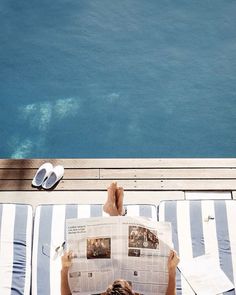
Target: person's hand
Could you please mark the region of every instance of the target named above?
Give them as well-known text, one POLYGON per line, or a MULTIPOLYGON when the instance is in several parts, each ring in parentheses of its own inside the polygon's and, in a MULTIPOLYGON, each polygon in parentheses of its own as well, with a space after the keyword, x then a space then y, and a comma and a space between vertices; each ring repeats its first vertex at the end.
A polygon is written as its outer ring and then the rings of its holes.
POLYGON ((68 251, 70 252, 65 252, 61 258, 62 269, 61 270, 61 295, 72 295, 70 289, 68 282, 68 275, 69 267, 71 266, 72 262, 72 251, 68 251))
POLYGON ((179 262, 179 257, 178 257, 176 252, 173 250, 171 250, 168 258, 168 268, 169 274, 175 274, 177 266, 179 262))
POLYGON ((70 252, 65 252, 63 256, 61 258, 62 269, 67 269, 71 266, 72 262, 72 251, 68 251, 70 252))

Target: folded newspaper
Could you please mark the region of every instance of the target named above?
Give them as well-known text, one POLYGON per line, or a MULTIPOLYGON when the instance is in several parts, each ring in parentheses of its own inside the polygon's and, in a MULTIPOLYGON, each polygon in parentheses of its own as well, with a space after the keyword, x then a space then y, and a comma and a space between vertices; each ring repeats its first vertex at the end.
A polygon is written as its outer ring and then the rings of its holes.
POLYGON ((72 294, 99 294, 105 291, 114 280, 122 278, 128 281, 132 284, 132 289, 136 292, 147 295, 165 294, 168 281, 168 275, 167 262, 169 253, 172 246, 171 224, 167 222, 155 222, 142 217, 132 218, 134 217, 94 217, 96 218, 78 219, 68 219, 66 225, 67 243, 67 247, 73 254, 72 265, 69 270, 68 275, 69 284, 72 294))

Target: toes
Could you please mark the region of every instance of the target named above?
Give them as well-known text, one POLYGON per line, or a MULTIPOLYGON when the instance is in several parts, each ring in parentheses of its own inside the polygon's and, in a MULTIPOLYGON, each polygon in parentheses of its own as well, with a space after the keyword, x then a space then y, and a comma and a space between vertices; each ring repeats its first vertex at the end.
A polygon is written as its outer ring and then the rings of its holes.
POLYGON ((112 188, 115 189, 117 188, 117 182, 112 182, 111 185, 112 188))
POLYGON ((107 190, 112 189, 112 190, 116 190, 117 188, 117 182, 113 182, 108 186, 107 190))

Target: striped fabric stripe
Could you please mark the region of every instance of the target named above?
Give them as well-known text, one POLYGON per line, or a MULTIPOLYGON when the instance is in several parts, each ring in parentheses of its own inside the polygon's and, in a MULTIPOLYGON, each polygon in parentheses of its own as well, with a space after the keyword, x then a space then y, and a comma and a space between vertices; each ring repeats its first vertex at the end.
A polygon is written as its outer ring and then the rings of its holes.
POLYGON ((236 202, 226 202, 226 208, 228 220, 228 228, 230 245, 231 249, 232 267, 232 273, 234 274, 233 281, 235 287, 236 285, 236 231, 234 226, 231 225, 235 224, 236 208, 236 202))
POLYGON ((31 271, 32 247, 32 243, 33 225, 33 210, 31 206, 27 206, 28 215, 27 219, 26 230, 26 246, 27 244, 26 251, 26 261, 27 265, 26 267, 27 271, 26 272, 25 281, 24 294, 31 294, 31 271))
MULTIPOLYGON (((181 200, 177 201, 161 201, 159 208, 159 221, 170 221, 172 224, 173 241, 175 248, 178 252, 181 260, 187 259, 208 253, 215 255, 215 259, 231 281, 235 284, 236 270, 236 234, 233 230, 235 222, 234 218, 236 213, 236 201, 232 200, 181 200)), ((195 294, 193 292, 184 278, 177 275, 177 294, 195 294)), ((231 290, 223 294, 231 295, 235 294, 235 290, 231 290)))
MULTIPOLYGON (((177 220, 178 218, 177 230, 179 237, 179 254, 181 258, 181 259, 186 260, 190 259, 194 256, 193 255, 191 244, 191 237, 190 232, 191 234, 190 221, 189 202, 185 202, 182 207, 178 202, 177 205, 177 220)), ((182 279, 182 286, 183 294, 194 294, 194 293, 189 285, 186 281, 182 279)))
MULTIPOLYGON (((65 220, 68 218, 82 218, 104 216, 101 204, 93 205, 41 205, 36 208, 34 232, 33 252, 32 279, 32 295, 49 295, 60 294, 60 274, 61 264, 60 257, 55 257, 55 249, 65 241, 65 220)), ((151 205, 126 205, 128 213, 128 215, 139 216, 141 215, 156 220, 156 207, 151 205)))
POLYGON ((37 294, 37 278, 38 272, 37 274, 38 264, 37 266, 38 260, 38 253, 39 235, 40 216, 41 214, 41 206, 38 206, 35 214, 34 223, 33 242, 32 262, 32 284, 31 288, 32 290, 32 294, 37 294))
POLYGON ((0 237, 1 244, 0 263, 0 267, 1 275, 0 273, 1 280, 1 284, 0 291, 1 289, 1 294, 6 295, 12 294, 11 293, 11 288, 13 268, 13 261, 14 247, 13 249, 14 243, 13 244, 14 239, 14 235, 15 213, 15 206, 13 205, 3 205, 2 215, 1 230, 1 239, 0 237))
POLYGON ((157 212, 156 207, 152 205, 147 205, 144 204, 140 205, 127 205, 125 206, 127 210, 127 216, 143 216, 149 218, 150 218, 156 221, 157 219, 157 212))
MULTIPOLYGON (((174 246, 177 252, 179 253, 179 239, 177 233, 176 235, 177 225, 178 227, 177 212, 176 203, 177 202, 173 201, 166 204, 165 202, 161 202, 161 203, 159 207, 158 218, 160 221, 164 221, 166 220, 172 223, 172 233, 173 237, 172 236, 174 246), (173 226, 174 223, 175 226, 173 226)), ((181 294, 182 290, 181 281, 181 275, 179 271, 177 271, 176 276, 176 288, 177 294, 181 294)))
MULTIPOLYGON (((218 251, 220 266, 222 269, 227 275, 229 279, 233 282, 234 280, 233 270, 232 265, 231 244, 230 240, 229 239, 229 234, 227 218, 227 214, 225 201, 218 201, 220 202, 215 202, 214 206, 215 212, 216 229, 217 237, 217 241, 218 251)), ((226 292, 223 294, 235 294, 234 290, 233 291, 226 292)), ((231 225, 231 226, 235 226, 235 223, 231 225)))
MULTIPOLYGON (((55 252, 55 248, 63 243, 64 239, 64 234, 65 230, 64 228, 66 212, 66 206, 55 206, 54 205, 52 214, 51 233, 51 234, 50 257, 54 258, 55 252), (62 230, 58 230, 59 227, 62 230)), ((61 263, 60 259, 49 259, 50 263, 50 290, 49 294, 60 294, 60 272, 58 272, 58 268, 60 270, 61 263)))
POLYGON ((32 227, 32 207, 28 205, 10 204, 0 204, 0 295, 30 295, 31 266, 31 249, 32 227))

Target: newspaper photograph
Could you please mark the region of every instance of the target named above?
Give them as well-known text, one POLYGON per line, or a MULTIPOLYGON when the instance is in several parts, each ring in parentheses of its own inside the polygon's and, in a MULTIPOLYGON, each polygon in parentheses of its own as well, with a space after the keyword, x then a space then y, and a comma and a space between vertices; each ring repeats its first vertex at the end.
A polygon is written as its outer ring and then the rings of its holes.
POLYGON ((169 252, 173 248, 171 232, 171 224, 167 222, 157 222, 141 217, 93 217, 95 218, 77 219, 68 219, 66 223, 67 250, 73 253, 72 265, 69 270, 68 275, 69 286, 72 294, 98 294, 103 293, 114 280, 122 278, 126 280, 131 284, 134 291, 141 294, 165 294, 168 281, 168 273, 167 264, 169 252))

